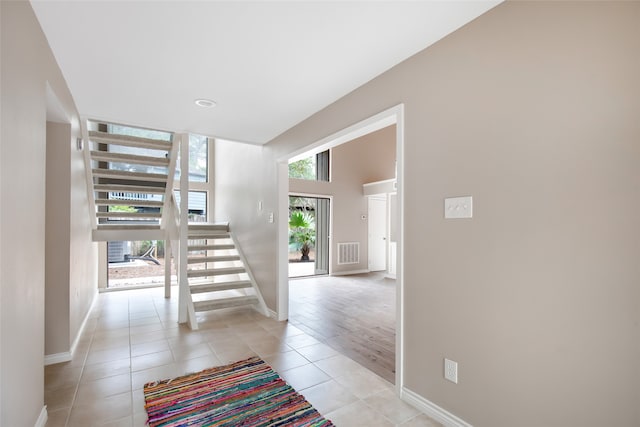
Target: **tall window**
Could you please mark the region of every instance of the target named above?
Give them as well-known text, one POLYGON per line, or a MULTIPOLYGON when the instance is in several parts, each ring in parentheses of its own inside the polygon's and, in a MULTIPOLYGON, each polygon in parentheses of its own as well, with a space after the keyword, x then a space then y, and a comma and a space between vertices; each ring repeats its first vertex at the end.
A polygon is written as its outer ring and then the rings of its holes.
MULTIPOLYGON (((208 219, 207 214, 211 211, 209 204, 211 201, 209 197, 210 185, 209 163, 210 159, 210 146, 208 137, 199 135, 189 134, 189 222, 206 222, 208 219)), ((179 189, 181 172, 180 167, 181 162, 178 155, 176 166, 176 171, 174 185, 174 191, 178 204, 180 199, 180 193, 179 189)))
MULTIPOLYGON (((111 288, 116 287, 158 285, 164 283, 164 267, 165 259, 164 248, 165 242, 160 240, 150 241, 120 241, 108 242, 107 248, 108 276, 107 286, 111 288)), ((206 222, 211 211, 209 162, 211 149, 208 138, 200 135, 189 135, 189 189, 188 214, 189 222, 206 222)), ((173 137, 170 133, 118 125, 102 125, 102 130, 110 133, 170 141, 173 137)), ((111 162, 109 168, 134 172, 167 174, 167 167, 111 162)), ((103 146, 102 149, 120 153, 155 157, 167 154, 156 150, 114 145, 103 146)), ((162 201, 162 193, 123 194, 111 192, 108 197, 113 198, 140 199, 162 201)), ((174 187, 176 202, 180 204, 180 162, 178 149, 174 187)), ((129 206, 110 205, 108 209, 130 212, 133 208, 129 206)), ((152 209, 159 211, 158 207, 144 209, 152 209)), ((172 277, 176 277, 172 267, 172 277)))
MULTIPOLYGON (((189 182, 192 183, 199 182, 204 183, 208 182, 209 174, 208 168, 209 162, 209 146, 207 137, 199 135, 189 134, 189 182)), ((175 181, 179 181, 181 172, 180 167, 181 164, 179 154, 176 165, 175 181)))
POLYGON ((320 153, 289 163, 289 178, 322 181, 330 181, 330 178, 329 149, 320 153))
MULTIPOLYGON (((207 215, 209 211, 209 193, 210 189, 209 182, 209 140, 205 136, 189 134, 189 214, 190 220, 200 222, 207 221, 207 215)), ((107 124, 106 129, 108 133, 169 141, 172 141, 172 134, 168 132, 111 124, 107 124)), ((125 162, 111 162, 109 168, 114 169, 134 172, 167 174, 167 167, 135 164, 129 164, 125 162)), ((104 149, 119 153, 156 157, 160 155, 157 150, 115 145, 110 145, 104 149)), ((174 186, 176 197, 179 203, 180 157, 179 149, 176 161, 176 166, 174 186)), ((139 194, 139 199, 162 201, 162 194, 139 194)), ((129 206, 110 206, 109 210, 127 210, 129 206)), ((108 198, 118 198, 118 193, 110 193, 108 198)), ((136 195, 127 194, 128 199, 136 195)))

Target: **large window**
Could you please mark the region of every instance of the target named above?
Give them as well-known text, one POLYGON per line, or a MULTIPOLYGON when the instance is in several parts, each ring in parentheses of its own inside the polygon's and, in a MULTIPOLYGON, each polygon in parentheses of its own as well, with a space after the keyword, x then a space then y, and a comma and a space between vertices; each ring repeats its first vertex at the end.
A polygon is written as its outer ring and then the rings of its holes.
MULTIPOLYGON (((160 285, 164 284, 164 268, 165 258, 164 249, 165 241, 120 241, 108 242, 107 249, 108 255, 108 264, 107 287, 116 287, 160 285)), ((207 137, 189 134, 189 184, 188 217, 190 222, 207 222, 212 205, 209 195, 211 188, 209 169, 212 148, 207 137)), ((108 197, 112 199, 123 199, 123 205, 110 205, 107 209, 125 212, 161 212, 159 207, 146 208, 127 206, 125 200, 140 200, 163 201, 163 192, 153 193, 129 193, 109 192, 108 197)), ((110 133, 170 141, 172 140, 172 134, 165 132, 118 125, 101 124, 99 129, 110 133)), ((116 170, 146 173, 167 174, 167 167, 151 166, 121 162, 110 162, 109 167, 116 170)), ((97 148, 124 154, 158 157, 167 155, 164 151, 123 146, 112 144, 97 148)), ((179 206, 180 200, 180 150, 178 150, 174 186, 174 195, 179 206)), ((172 266, 172 276, 175 281, 175 273, 172 266)), ((149 220, 157 224, 157 219, 149 220)), ((153 186, 154 182, 144 184, 153 186)), ((122 218, 122 222, 131 221, 122 218)))

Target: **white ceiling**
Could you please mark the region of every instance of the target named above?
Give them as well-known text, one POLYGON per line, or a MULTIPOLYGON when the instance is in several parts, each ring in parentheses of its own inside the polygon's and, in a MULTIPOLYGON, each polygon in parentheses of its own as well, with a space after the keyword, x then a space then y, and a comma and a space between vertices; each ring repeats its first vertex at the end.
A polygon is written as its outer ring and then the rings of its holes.
POLYGON ((297 1, 168 1, 33 1, 32 5, 70 88, 81 115, 114 122, 175 131, 186 131, 243 142, 265 143, 331 103, 495 6, 501 1, 297 1), (219 103, 214 109, 204 109, 193 104, 196 98, 209 98, 219 103))

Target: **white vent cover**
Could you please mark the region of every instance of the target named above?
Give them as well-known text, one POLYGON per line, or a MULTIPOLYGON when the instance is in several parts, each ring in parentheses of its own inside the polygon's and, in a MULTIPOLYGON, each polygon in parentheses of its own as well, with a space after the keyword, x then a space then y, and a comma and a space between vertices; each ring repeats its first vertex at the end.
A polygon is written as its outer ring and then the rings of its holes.
POLYGON ((345 243, 338 243, 338 265, 349 264, 358 264, 360 261, 359 255, 360 243, 358 242, 347 242, 345 243))

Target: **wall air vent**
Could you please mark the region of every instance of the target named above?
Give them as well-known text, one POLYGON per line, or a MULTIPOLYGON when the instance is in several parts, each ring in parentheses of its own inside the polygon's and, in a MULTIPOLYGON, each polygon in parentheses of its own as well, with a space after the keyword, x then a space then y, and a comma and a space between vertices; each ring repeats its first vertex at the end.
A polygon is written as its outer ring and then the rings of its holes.
POLYGON ((345 243, 338 243, 338 265, 351 264, 356 264, 360 263, 359 251, 360 247, 360 242, 347 242, 345 243))

